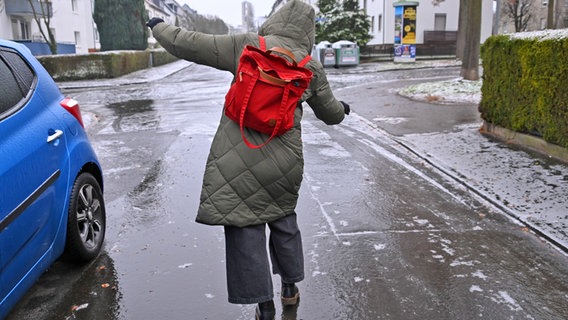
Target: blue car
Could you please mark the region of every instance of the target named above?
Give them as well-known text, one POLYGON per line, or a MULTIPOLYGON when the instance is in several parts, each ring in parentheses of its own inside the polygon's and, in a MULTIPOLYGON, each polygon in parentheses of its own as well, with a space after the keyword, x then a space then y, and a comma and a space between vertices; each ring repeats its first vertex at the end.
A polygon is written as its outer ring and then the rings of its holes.
POLYGON ((103 194, 102 170, 86 133, 77 101, 64 97, 53 79, 26 47, 20 44, 0 39, 0 319, 4 318, 18 301, 52 263, 60 258, 73 263, 82 263, 94 259, 100 252, 105 237, 106 215, 103 194))

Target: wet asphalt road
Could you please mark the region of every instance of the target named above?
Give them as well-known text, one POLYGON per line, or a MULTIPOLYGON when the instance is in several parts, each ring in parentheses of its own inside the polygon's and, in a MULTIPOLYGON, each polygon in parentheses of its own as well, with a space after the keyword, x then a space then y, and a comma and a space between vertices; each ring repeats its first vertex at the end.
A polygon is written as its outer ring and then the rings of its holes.
MULTIPOLYGON (((330 70, 329 76, 338 96, 351 104, 354 111, 342 125, 329 127, 318 121, 306 106, 303 123, 305 174, 298 210, 304 241, 306 279, 300 283, 301 301, 297 309, 282 309, 277 302, 278 319, 568 319, 568 258, 496 208, 451 179, 396 142, 391 136, 427 136, 434 132, 455 131, 479 121, 475 106, 437 106, 423 105, 392 94, 399 88, 413 82, 456 77, 457 69, 423 70, 372 73, 362 69, 330 70), (395 119, 402 112, 415 121, 375 121, 384 118, 395 119), (435 114, 454 112, 456 116, 444 121, 435 114)), ((56 263, 30 292, 8 319, 253 319, 253 306, 229 305, 226 298, 222 228, 194 224, 205 160, 221 111, 230 76, 202 66, 194 65, 160 81, 129 86, 68 90, 67 94, 79 100, 83 110, 97 114, 88 132, 104 168, 108 227, 104 253, 90 265, 79 268, 56 263)), ((279 289, 279 279, 274 277, 275 291, 279 289)))

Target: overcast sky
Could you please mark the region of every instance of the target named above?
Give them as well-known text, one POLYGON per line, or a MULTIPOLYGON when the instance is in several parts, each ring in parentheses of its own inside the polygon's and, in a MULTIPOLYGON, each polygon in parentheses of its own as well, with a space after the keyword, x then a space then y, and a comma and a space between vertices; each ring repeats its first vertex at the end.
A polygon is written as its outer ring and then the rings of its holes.
MULTIPOLYGON (((236 26, 241 24, 241 0, 177 0, 181 4, 188 4, 192 9, 196 10, 199 14, 206 15, 212 15, 217 16, 230 25, 236 26)), ((271 0, 247 0, 253 4, 255 17, 265 16, 269 14, 275 1, 271 0)))

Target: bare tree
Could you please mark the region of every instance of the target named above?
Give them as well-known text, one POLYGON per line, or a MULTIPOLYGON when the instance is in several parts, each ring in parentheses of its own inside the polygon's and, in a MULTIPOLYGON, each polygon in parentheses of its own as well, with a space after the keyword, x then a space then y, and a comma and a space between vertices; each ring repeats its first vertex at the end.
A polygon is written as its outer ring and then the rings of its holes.
POLYGON ((33 17, 38 27, 43 38, 48 45, 52 54, 57 54, 57 45, 56 41, 55 36, 51 27, 52 8, 52 4, 50 0, 27 0, 32 10, 33 17))
POLYGON ((532 18, 531 8, 533 4, 533 0, 504 0, 502 4, 502 8, 503 12, 508 18, 514 22, 515 32, 526 31, 528 24, 532 18))

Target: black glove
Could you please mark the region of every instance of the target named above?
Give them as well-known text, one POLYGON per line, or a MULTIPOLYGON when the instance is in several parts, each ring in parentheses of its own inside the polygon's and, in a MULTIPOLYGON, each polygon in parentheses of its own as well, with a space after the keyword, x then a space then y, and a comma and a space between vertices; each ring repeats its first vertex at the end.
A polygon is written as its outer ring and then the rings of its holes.
POLYGON ((154 26, 161 22, 164 22, 164 20, 160 18, 154 17, 153 17, 146 23, 146 27, 147 26, 151 29, 153 29, 154 26))
POLYGON ((346 103, 342 101, 339 102, 343 105, 345 114, 348 115, 349 115, 350 111, 350 106, 346 103))

